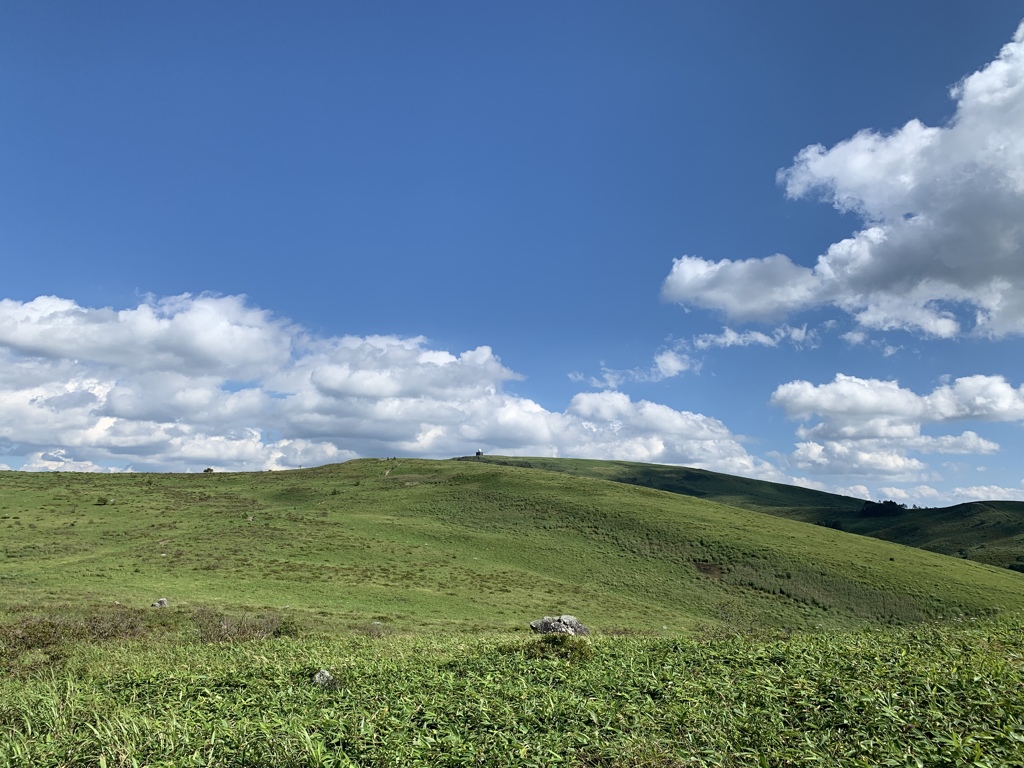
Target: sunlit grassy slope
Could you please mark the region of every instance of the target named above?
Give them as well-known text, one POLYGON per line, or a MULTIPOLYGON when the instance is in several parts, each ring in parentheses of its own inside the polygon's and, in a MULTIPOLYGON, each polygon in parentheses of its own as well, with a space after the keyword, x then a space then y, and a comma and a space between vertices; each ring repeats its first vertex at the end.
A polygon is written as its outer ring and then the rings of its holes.
POLYGON ((333 627, 356 626, 373 621, 404 630, 515 630, 541 615, 571 611, 599 631, 686 632, 701 626, 832 628, 1024 609, 1024 576, 1013 572, 659 490, 531 468, 472 461, 372 460, 287 472, 175 475, 113 475, 0 473, 0 607, 122 604, 136 607, 166 596, 173 609, 206 606, 232 611, 288 610, 301 619, 333 627))
POLYGON ((753 510, 797 518, 812 512, 858 513, 863 504, 862 500, 795 486, 757 480, 688 467, 633 462, 559 458, 482 456, 464 460, 497 464, 501 466, 520 466, 647 487, 753 510))
POLYGON ((946 508, 906 509, 891 517, 879 517, 862 514, 863 500, 789 485, 767 482, 685 467, 612 461, 548 458, 481 457, 486 462, 529 467, 644 486, 834 528, 1024 572, 1024 502, 991 500, 961 504, 946 508))

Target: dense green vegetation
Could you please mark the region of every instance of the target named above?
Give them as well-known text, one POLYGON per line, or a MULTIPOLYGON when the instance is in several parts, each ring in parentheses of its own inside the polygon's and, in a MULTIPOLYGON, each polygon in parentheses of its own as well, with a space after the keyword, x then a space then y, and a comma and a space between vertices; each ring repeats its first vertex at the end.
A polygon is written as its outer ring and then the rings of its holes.
POLYGON ((943 508, 923 508, 892 505, 891 514, 877 514, 865 509, 863 500, 798 487, 732 476, 693 468, 612 461, 537 458, 481 457, 483 461, 512 466, 522 466, 649 487, 842 530, 1024 572, 1024 502, 992 500, 971 502, 943 508))
POLYGON ((283 639, 240 643, 80 643, 44 672, 22 670, 0 681, 0 765, 17 766, 553 766, 640 768, 687 766, 1011 766, 1024 762, 1024 625, 1018 620, 985 620, 833 635, 802 635, 785 638, 539 638, 438 636, 283 639), (332 685, 317 687, 311 678, 322 667, 334 677, 332 685))
POLYGON ((0 766, 595 766, 1008 765, 1024 763, 1024 574, 644 486, 486 461, 369 460, 293 472, 175 475, 0 474, 0 766), (563 611, 576 614, 595 631, 590 638, 539 638, 528 634, 529 620, 563 611), (318 687, 312 676, 327 669, 334 682, 318 687), (148 607, 163 596, 169 608, 148 607))

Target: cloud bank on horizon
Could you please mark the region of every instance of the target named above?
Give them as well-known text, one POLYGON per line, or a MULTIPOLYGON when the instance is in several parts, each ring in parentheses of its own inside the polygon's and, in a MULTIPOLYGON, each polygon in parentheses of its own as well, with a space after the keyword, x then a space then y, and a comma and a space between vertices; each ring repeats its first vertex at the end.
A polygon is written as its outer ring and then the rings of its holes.
POLYGON ((150 300, 126 310, 84 308, 65 298, 41 297, 29 302, 0 301, 0 436, 3 452, 27 457, 24 469, 98 470, 104 467, 184 471, 204 468, 262 470, 315 465, 363 456, 406 455, 445 457, 469 454, 479 448, 512 455, 573 456, 687 464, 730 472, 782 478, 768 463, 753 457, 719 420, 608 391, 578 393, 564 412, 553 412, 528 399, 504 392, 504 384, 518 378, 487 346, 457 353, 431 348, 424 337, 319 337, 235 296, 182 296, 150 300))

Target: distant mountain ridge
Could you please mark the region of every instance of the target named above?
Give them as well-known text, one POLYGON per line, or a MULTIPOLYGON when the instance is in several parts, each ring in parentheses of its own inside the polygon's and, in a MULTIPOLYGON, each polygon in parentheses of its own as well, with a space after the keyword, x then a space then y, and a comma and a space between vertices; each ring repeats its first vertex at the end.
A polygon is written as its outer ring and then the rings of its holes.
POLYGON ((865 506, 864 500, 805 488, 735 476, 694 468, 633 462, 577 459, 482 456, 479 460, 512 466, 528 467, 648 487, 823 526, 1024 572, 1024 501, 978 501, 938 508, 907 508, 893 503, 880 510, 865 506))

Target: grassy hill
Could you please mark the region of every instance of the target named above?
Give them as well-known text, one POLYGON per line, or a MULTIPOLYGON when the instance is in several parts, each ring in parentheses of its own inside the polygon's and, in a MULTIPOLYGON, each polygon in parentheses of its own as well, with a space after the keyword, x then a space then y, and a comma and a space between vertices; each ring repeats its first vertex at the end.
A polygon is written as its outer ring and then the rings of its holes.
MULTIPOLYGON (((472 461, 363 460, 309 470, 242 474, 110 475, 0 473, 0 765, 16 768, 204 765, 237 768, 257 766, 570 766, 574 768, 670 768, 685 766, 1017 765, 1024 742, 1024 574, 665 491, 537 468, 472 461), (527 621, 557 612, 575 612, 596 631, 591 638, 529 636, 527 621), (157 597, 169 598, 167 610, 147 607, 157 597), (313 682, 321 669, 331 674, 329 685, 313 682)), ((761 489, 765 502, 787 498, 781 490, 761 489)))
MULTIPOLYGON (((531 618, 569 611, 603 631, 692 632, 702 627, 830 629, 915 621, 942 616, 987 614, 1024 607, 1024 575, 651 488, 525 467, 472 461, 364 460, 300 471, 193 475, 115 475, 0 473, 0 606, 27 612, 49 606, 145 606, 161 596, 182 610, 206 606, 233 612, 285 611, 304 622, 330 627, 383 627, 402 630, 522 630, 531 618)), ((749 481, 732 478, 734 490, 749 481)), ((762 490, 766 504, 774 489, 762 490)))
POLYGON ((619 461, 553 458, 483 456, 460 460, 539 469, 647 487, 752 510, 796 518, 815 513, 857 513, 863 505, 863 500, 795 486, 758 480, 687 467, 619 461))
POLYGON ((825 514, 812 521, 827 525, 840 526, 845 530, 926 549, 957 557, 966 558, 1024 572, 1024 502, 1006 501, 982 501, 966 503, 944 508, 905 509, 890 517, 873 517, 856 514, 825 514))
POLYGON ((482 461, 511 466, 524 466, 654 488, 868 536, 1024 572, 1024 502, 1006 501, 979 501, 943 508, 899 509, 892 515, 864 514, 864 500, 798 487, 739 477, 692 468, 627 462, 547 458, 480 457, 482 461))

